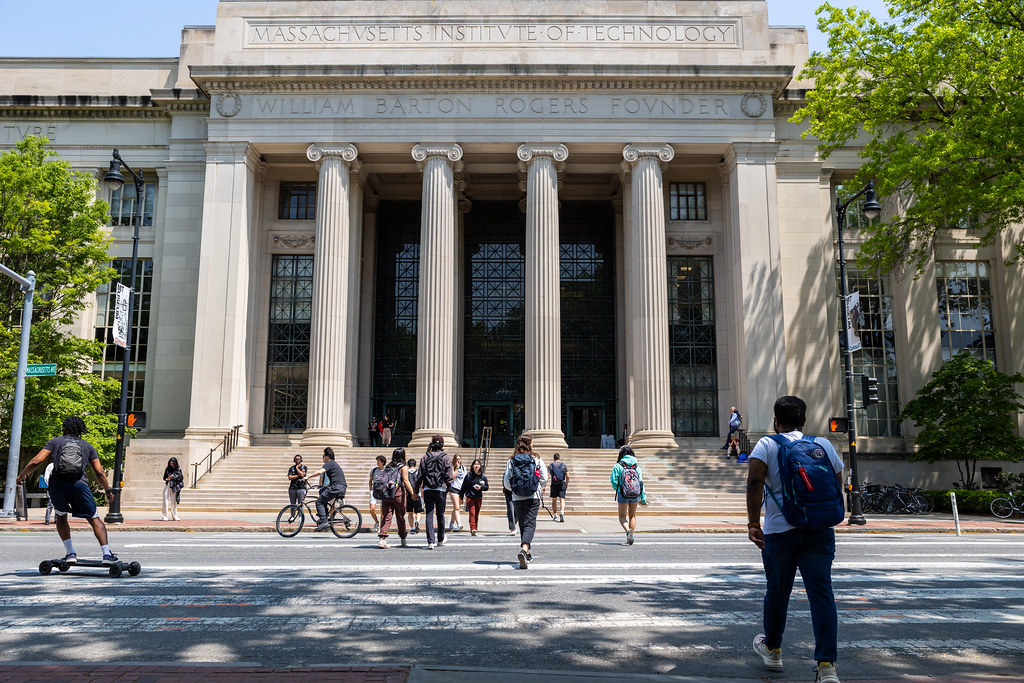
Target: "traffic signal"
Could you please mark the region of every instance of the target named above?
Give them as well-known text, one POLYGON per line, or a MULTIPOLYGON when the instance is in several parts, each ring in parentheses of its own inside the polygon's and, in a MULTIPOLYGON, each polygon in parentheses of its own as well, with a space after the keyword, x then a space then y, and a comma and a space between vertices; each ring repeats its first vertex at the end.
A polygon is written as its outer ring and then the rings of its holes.
POLYGON ((831 417, 829 421, 829 429, 830 433, 847 433, 849 426, 848 419, 843 417, 831 417))
POLYGON ((133 411, 126 414, 125 426, 131 429, 142 429, 146 427, 146 420, 147 416, 145 411, 133 411))
POLYGON ((879 403, 878 388, 878 379, 867 375, 861 376, 863 406, 866 408, 879 403))

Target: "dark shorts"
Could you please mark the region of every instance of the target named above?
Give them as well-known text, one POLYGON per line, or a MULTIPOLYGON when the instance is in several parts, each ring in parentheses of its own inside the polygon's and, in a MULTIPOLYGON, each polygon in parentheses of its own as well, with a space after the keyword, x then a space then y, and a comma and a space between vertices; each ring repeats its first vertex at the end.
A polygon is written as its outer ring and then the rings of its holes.
POLYGON ((88 484, 82 481, 75 482, 74 484, 56 483, 51 479, 48 491, 50 499, 57 514, 66 514, 70 513, 75 517, 90 519, 98 516, 96 503, 88 484))
POLYGON ((567 485, 564 483, 552 483, 550 489, 550 498, 565 498, 566 494, 567 485))
POLYGON ((407 496, 406 501, 406 508, 407 512, 422 513, 424 510, 422 502, 422 498, 415 500, 413 500, 411 496, 407 496))

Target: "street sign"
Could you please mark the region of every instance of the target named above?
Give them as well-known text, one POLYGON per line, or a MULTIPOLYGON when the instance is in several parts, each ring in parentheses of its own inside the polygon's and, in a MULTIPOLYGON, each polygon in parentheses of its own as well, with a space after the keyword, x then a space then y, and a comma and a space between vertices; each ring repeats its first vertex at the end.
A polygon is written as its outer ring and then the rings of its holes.
POLYGON ((57 364, 28 364, 26 367, 26 377, 51 376, 56 376, 57 364))
POLYGON ((113 340, 116 345, 127 349, 129 321, 128 318, 129 298, 132 292, 131 288, 117 282, 117 289, 112 332, 113 340))

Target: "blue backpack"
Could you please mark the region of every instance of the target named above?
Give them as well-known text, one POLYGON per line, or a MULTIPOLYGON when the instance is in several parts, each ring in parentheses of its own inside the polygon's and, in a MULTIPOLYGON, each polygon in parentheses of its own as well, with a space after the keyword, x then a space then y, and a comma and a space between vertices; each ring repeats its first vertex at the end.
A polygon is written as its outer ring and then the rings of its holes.
POLYGON ((778 445, 778 458, 782 491, 781 503, 766 486, 766 490, 781 510, 787 522, 794 527, 808 529, 822 529, 835 526, 842 522, 845 516, 843 494, 834 469, 825 449, 814 441, 814 437, 806 435, 794 442, 781 435, 770 436, 778 445))
POLYGON ((517 496, 526 497, 534 495, 539 486, 540 472, 533 456, 528 453, 517 453, 512 458, 509 478, 510 490, 517 496))

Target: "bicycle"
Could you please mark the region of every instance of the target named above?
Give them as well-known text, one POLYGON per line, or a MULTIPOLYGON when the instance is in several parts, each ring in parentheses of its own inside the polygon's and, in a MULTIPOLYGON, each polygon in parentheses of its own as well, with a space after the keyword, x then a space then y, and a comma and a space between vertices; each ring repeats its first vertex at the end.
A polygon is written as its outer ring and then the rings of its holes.
MULTIPOLYGON (((328 523, 329 527, 334 535, 339 538, 350 538, 356 535, 361 528, 362 518, 360 511, 355 507, 345 503, 343 498, 331 500, 327 511, 328 523)), ((287 505, 282 508, 277 517, 275 527, 277 532, 283 537, 289 538, 295 536, 302 530, 307 515, 312 519, 319 518, 311 507, 311 502, 305 498, 300 505, 287 505)), ((307 487, 307 492, 313 487, 307 487)))
POLYGON ((995 517, 1004 518, 1009 518, 1012 514, 1017 513, 1024 514, 1024 492, 1011 493, 1006 497, 997 498, 991 501, 990 506, 990 510, 995 517))

